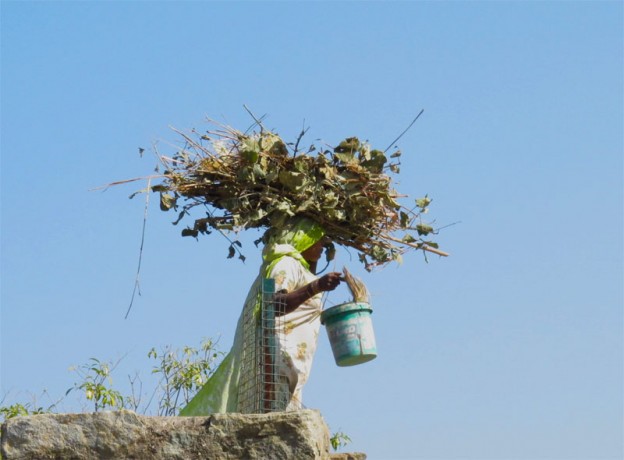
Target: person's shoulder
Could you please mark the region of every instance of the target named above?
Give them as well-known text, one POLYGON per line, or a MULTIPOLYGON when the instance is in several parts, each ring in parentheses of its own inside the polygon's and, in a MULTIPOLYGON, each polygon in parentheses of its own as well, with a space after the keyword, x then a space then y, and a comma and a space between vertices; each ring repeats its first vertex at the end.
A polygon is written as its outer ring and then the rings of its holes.
POLYGON ((300 261, 293 257, 288 255, 284 255, 286 256, 281 257, 275 265, 273 270, 296 269, 304 268, 303 267, 300 261))
POLYGON ((270 276, 274 278, 278 277, 287 278, 296 278, 298 279, 304 276, 306 269, 301 261, 291 256, 286 255, 281 258, 277 262, 272 269, 270 276))
POLYGON ((268 276, 275 280, 275 288, 277 292, 283 290, 290 292, 300 287, 301 281, 304 277, 304 267, 299 260, 290 256, 283 256, 275 265, 268 276))

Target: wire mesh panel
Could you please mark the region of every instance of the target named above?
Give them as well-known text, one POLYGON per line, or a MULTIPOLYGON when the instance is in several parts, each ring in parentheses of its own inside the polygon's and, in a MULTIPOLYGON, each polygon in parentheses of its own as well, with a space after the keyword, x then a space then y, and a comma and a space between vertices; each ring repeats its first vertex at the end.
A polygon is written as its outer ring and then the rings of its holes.
POLYGON ((276 333, 276 310, 283 306, 277 304, 274 297, 275 283, 273 279, 265 279, 261 281, 260 292, 255 308, 247 308, 244 313, 244 332, 241 371, 240 376, 238 396, 238 411, 242 413, 266 413, 285 410, 289 402, 289 394, 288 381, 279 372, 279 340, 276 333))

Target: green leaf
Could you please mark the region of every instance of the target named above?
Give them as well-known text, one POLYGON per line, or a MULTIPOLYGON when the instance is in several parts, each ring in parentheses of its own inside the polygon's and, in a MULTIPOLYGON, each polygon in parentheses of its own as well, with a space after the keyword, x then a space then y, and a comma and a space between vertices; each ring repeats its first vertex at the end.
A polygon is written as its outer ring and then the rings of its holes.
POLYGON ((383 167, 387 161, 387 159, 382 151, 378 150, 372 150, 370 155, 372 159, 361 162, 361 165, 368 169, 370 171, 378 174, 383 171, 383 167))
POLYGON ((383 248, 380 246, 374 246, 371 252, 371 256, 377 261, 383 262, 389 259, 389 255, 387 251, 383 248))
POLYGON ((409 224, 410 219, 408 214, 402 211, 400 213, 400 222, 401 228, 406 228, 410 225, 409 224))
POLYGON ((197 238, 199 233, 197 230, 189 228, 186 228, 181 231, 181 234, 183 237, 190 236, 197 238))
POLYGON ((351 137, 342 141, 334 150, 335 153, 349 153, 352 155, 361 148, 361 143, 357 137, 351 137))
POLYGON ((423 209, 427 207, 431 202, 432 201, 426 194, 426 196, 422 198, 416 199, 416 204, 419 208, 423 209))
POLYGON ((260 139, 260 150, 270 152, 271 154, 284 156, 288 155, 288 150, 286 145, 280 137, 273 133, 269 131, 264 131, 260 139))
POLYGON ((260 208, 253 210, 249 215, 249 220, 253 222, 254 221, 258 221, 265 217, 267 213, 264 209, 260 208))
POLYGON ((430 226, 425 224, 416 224, 416 229, 419 235, 421 236, 426 235, 433 232, 434 228, 430 226))
POLYGON ((354 163, 356 161, 354 153, 350 152, 346 152, 342 153, 335 153, 334 156, 336 158, 342 162, 346 164, 354 163))
POLYGON ((292 190, 296 190, 302 187, 306 182, 306 177, 303 173, 297 172, 293 172, 285 170, 281 170, 279 174, 279 182, 287 188, 292 190))
POLYGON ((266 172, 262 167, 260 164, 256 163, 253 168, 252 171, 254 177, 255 175, 255 178, 260 179, 260 180, 266 178, 266 172))
POLYGON ((176 206, 176 198, 172 195, 168 193, 160 193, 160 208, 162 211, 166 211, 176 206))
POLYGON ((177 219, 171 224, 176 225, 180 222, 187 212, 188 211, 184 210, 180 212, 177 219))
POLYGON ((170 190, 166 185, 162 184, 158 184, 151 187, 151 191, 156 193, 157 192, 166 192, 170 190))
POLYGON ((242 141, 240 154, 247 162, 252 163, 257 162, 260 154, 260 146, 257 140, 251 138, 247 138, 242 141))
POLYGON ((370 160, 371 158, 371 149, 369 145, 365 143, 363 144, 362 144, 359 150, 360 154, 360 159, 363 158, 366 160, 370 160))

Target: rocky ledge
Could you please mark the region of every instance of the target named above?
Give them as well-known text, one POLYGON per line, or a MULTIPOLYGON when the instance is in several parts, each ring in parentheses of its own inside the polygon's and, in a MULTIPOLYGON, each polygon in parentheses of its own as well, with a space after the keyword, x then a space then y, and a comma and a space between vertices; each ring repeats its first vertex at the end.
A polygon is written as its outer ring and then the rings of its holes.
POLYGON ((138 415, 130 411, 106 412, 87 414, 48 414, 13 418, 2 424, 1 457, 6 460, 17 459, 168 459, 337 459, 362 460, 367 457, 361 453, 339 454, 329 454, 329 431, 320 413, 314 410, 251 415, 235 414, 216 414, 205 417, 155 417, 138 415))

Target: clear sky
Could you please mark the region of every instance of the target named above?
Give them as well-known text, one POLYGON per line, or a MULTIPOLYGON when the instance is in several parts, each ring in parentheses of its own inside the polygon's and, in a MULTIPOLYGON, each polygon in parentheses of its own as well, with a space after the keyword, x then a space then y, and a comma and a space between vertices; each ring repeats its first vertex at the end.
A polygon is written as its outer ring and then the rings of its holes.
MULTIPOLYGON (((397 189, 411 196, 432 196, 431 218, 444 228, 437 239, 450 258, 406 256, 403 264, 367 275, 350 252, 339 250, 336 268, 347 265, 372 291, 379 356, 375 361, 348 369, 335 366, 324 331, 304 398, 306 406, 320 410, 333 431, 342 430, 354 440, 347 450, 367 451, 370 459, 428 458, 445 459, 620 459, 623 455, 623 5, 621 1, 483 2, 27 2, 1 2, 2 339, 1 394, 9 402, 59 396, 78 378, 67 369, 91 358, 122 359, 116 381, 137 370, 149 375, 147 352, 151 347, 197 345, 203 337, 220 337, 221 350, 228 351, 246 291, 261 262, 251 234, 245 242, 246 263, 226 259, 227 245, 219 236, 195 240, 180 237, 172 216, 150 206, 141 277, 142 295, 124 321, 134 281, 144 208, 143 198, 127 199, 141 184, 90 192, 99 185, 152 173, 154 156, 139 157, 137 149, 178 142, 170 127, 207 129, 206 116, 245 129, 250 123, 244 103, 291 141, 306 123, 310 142, 320 138, 331 144, 354 134, 384 149, 423 108, 425 113, 399 143, 404 154, 397 189)), ((69 397, 62 404, 62 410, 79 411, 82 403, 69 397)), ((328 305, 346 300, 346 291, 331 293, 328 305)))

